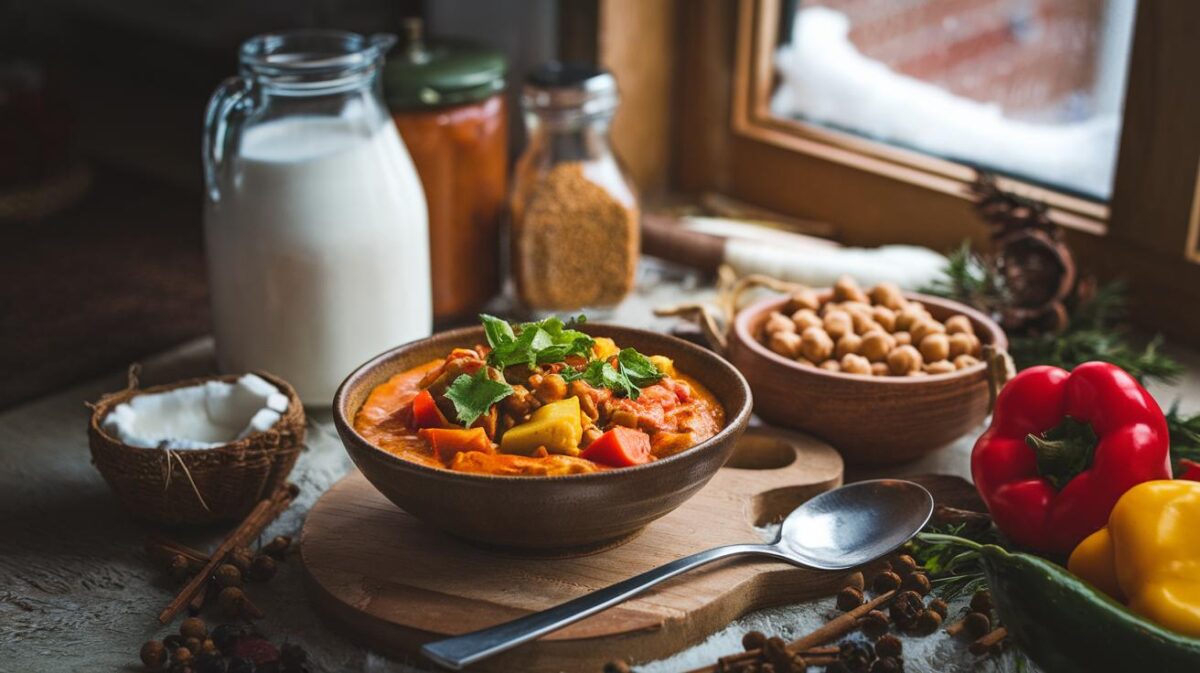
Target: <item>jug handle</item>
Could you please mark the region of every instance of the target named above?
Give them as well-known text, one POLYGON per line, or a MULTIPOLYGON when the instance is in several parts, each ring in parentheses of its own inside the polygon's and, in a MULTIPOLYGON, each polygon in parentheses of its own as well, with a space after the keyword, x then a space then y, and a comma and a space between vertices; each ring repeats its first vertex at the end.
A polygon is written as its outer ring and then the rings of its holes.
POLYGON ((231 116, 245 108, 249 102, 248 96, 251 91, 252 83, 250 79, 243 77, 230 77, 222 82, 211 97, 206 109, 202 153, 208 198, 214 203, 220 200, 219 174, 223 170, 231 116))

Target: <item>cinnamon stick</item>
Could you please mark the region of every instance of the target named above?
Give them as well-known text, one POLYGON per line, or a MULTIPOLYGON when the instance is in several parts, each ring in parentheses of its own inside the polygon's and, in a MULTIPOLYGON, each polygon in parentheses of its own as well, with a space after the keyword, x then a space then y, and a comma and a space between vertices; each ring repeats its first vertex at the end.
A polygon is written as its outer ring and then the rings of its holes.
MULTIPOLYGON (((896 594, 896 589, 882 594, 849 611, 843 613, 805 636, 789 643, 788 650, 793 653, 810 651, 825 645, 846 635, 858 628, 860 618, 869 612, 889 603, 896 594)), ((744 652, 720 658, 717 664, 690 670, 686 673, 714 673, 729 670, 734 666, 756 660, 762 656, 762 649, 752 649, 744 652)), ((814 653, 814 657, 827 656, 823 653, 819 654, 814 653)))
POLYGON ((1007 629, 1002 626, 995 629, 974 641, 969 647, 969 651, 976 656, 980 656, 989 653, 1007 637, 1007 629))
POLYGON ((160 623, 167 624, 195 599, 197 593, 203 589, 215 570, 234 548, 246 545, 260 534, 264 528, 289 506, 298 491, 297 487, 290 483, 279 489, 268 498, 260 500, 238 527, 225 539, 209 557, 200 571, 195 574, 158 616, 160 623))

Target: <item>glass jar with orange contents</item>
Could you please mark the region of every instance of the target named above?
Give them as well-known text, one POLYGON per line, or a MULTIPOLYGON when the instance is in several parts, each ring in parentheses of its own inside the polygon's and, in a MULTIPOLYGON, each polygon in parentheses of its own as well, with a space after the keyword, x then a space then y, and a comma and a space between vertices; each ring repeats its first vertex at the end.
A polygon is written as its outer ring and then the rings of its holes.
POLYGON ((389 54, 383 76, 386 101, 422 182, 428 204, 434 317, 442 322, 476 314, 499 291, 499 230, 507 193, 507 107, 503 96, 506 61, 499 52, 463 41, 423 39, 420 19, 410 19, 406 24, 407 43, 389 54))

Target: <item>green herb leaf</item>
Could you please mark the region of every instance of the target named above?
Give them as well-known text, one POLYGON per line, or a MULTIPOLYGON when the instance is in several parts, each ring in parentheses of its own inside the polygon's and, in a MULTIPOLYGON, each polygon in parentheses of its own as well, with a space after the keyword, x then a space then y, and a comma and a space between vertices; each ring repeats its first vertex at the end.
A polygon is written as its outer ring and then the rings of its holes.
POLYGON ((495 381, 488 377, 488 367, 482 367, 474 375, 462 374, 456 378, 445 392, 445 396, 454 404, 459 422, 468 428, 477 419, 488 411, 492 405, 514 393, 513 388, 503 381, 495 381))
POLYGON ((640 396, 641 388, 652 385, 662 379, 663 374, 649 358, 632 348, 625 348, 618 355, 616 368, 606 360, 594 360, 582 371, 568 368, 561 373, 567 381, 582 380, 594 387, 603 387, 612 390, 617 394, 635 400, 640 396))
MULTIPOLYGON (((564 361, 572 355, 579 355, 590 360, 594 340, 586 334, 571 328, 556 316, 540 321, 520 324, 515 332, 509 323, 492 316, 480 315, 491 350, 488 359, 489 364, 502 369, 512 365, 523 364, 530 366, 564 361)), ((581 316, 570 324, 584 323, 585 318, 581 316)))

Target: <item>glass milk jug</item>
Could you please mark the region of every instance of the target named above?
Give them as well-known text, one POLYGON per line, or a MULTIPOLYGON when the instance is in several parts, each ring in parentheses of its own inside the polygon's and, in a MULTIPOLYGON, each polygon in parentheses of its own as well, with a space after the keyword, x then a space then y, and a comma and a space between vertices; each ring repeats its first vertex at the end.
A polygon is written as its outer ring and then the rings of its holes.
POLYGON ((395 38, 315 30, 263 35, 247 41, 240 50, 240 75, 223 82, 210 100, 206 116, 203 155, 206 180, 205 235, 217 354, 222 372, 266 370, 291 382, 306 405, 328 405, 341 381, 358 365, 388 348, 430 334, 432 315, 426 204, 417 173, 382 101, 379 76, 384 54, 395 38))

